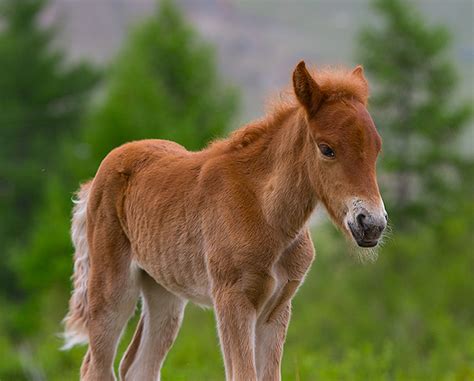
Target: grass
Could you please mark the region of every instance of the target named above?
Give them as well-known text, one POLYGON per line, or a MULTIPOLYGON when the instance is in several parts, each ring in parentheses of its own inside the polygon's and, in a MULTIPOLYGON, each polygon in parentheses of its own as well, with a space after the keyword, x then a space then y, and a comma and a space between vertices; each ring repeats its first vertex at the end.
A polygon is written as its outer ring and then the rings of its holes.
MULTIPOLYGON (((332 228, 322 227, 315 232, 317 258, 305 282, 294 299, 292 319, 285 348, 282 373, 283 380, 316 381, 364 381, 368 380, 407 381, 474 381, 474 316, 472 270, 472 259, 461 238, 466 232, 449 231, 453 239, 442 238, 448 248, 442 247, 432 230, 418 231, 415 237, 399 237, 388 242, 375 263, 362 264, 348 255, 345 243, 332 228)), ((188 304, 183 325, 176 342, 166 359, 162 373, 162 381, 215 381, 224 379, 224 372, 215 325, 213 312, 188 304)), ((85 347, 76 348, 69 352, 59 352, 60 342, 56 334, 60 331, 59 323, 65 310, 67 296, 63 290, 44 299, 41 312, 35 311, 44 321, 45 333, 21 346, 34 368, 48 380, 60 381, 77 379, 81 360, 85 352, 85 347)), ((33 379, 18 371, 17 357, 11 355, 20 345, 0 339, 0 380, 13 381, 33 379)), ((130 323, 119 349, 119 358, 130 341, 138 319, 136 315, 130 323)))

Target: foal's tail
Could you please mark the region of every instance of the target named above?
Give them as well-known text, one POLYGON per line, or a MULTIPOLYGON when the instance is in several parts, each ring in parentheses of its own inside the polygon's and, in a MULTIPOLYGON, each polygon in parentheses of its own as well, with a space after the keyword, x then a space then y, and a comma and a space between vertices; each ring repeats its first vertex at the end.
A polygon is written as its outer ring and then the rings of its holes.
POLYGON ((69 311, 64 320, 65 330, 63 336, 65 342, 62 349, 66 350, 78 344, 84 344, 88 342, 87 324, 88 316, 87 286, 88 282, 89 264, 89 250, 87 238, 87 227, 86 223, 87 209, 87 205, 92 181, 82 184, 77 194, 77 199, 73 201, 75 205, 73 209, 71 232, 72 239, 75 250, 74 257, 74 270, 72 278, 73 282, 73 291, 69 303, 69 311))

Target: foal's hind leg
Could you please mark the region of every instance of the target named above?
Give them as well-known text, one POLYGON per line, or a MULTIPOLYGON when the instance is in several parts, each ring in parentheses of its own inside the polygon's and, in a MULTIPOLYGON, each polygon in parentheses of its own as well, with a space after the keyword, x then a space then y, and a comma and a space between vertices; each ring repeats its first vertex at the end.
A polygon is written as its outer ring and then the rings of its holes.
POLYGON ((88 287, 88 300, 89 304, 88 315, 89 349, 84 359, 81 371, 81 380, 94 381, 104 381, 115 380, 113 369, 113 363, 118 342, 124 327, 134 310, 138 299, 139 291, 137 280, 137 271, 130 268, 130 249, 128 241, 122 232, 113 231, 112 227, 117 225, 104 223, 94 231, 90 254, 91 262, 88 287))
POLYGON ((129 381, 152 380, 160 380, 160 370, 165 358, 177 335, 182 321, 186 301, 169 292, 156 282, 150 276, 143 272, 141 282, 143 301, 143 312, 134 337, 121 363, 120 370, 121 379, 129 381))

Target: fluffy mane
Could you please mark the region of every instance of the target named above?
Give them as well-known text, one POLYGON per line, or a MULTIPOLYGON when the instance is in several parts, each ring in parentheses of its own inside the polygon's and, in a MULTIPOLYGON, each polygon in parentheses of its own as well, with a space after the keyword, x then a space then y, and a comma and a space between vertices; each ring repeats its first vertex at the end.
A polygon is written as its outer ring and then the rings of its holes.
POLYGON ((311 74, 323 93, 326 100, 335 100, 345 98, 353 98, 366 105, 369 97, 368 84, 363 75, 359 75, 353 74, 353 71, 343 68, 324 68, 326 69, 315 71, 313 70, 311 74))
MULTIPOLYGON (((295 96, 293 86, 291 85, 282 90, 268 102, 267 112, 264 117, 248 124, 234 131, 229 138, 221 141, 214 142, 212 146, 218 146, 224 143, 235 149, 245 147, 262 136, 274 126, 278 124, 283 120, 294 110, 300 106, 295 96)), ((311 74, 323 94, 324 101, 334 101, 348 99, 355 99, 366 105, 369 97, 368 85, 363 75, 354 74, 353 71, 345 68, 335 68, 330 67, 317 70, 312 70, 311 74)))
MULTIPOLYGON (((324 101, 332 101, 346 99, 355 99, 366 105, 367 105, 369 95, 368 84, 363 75, 355 75, 352 70, 339 67, 327 67, 317 70, 315 69, 311 70, 311 75, 318 85, 323 95, 324 101)), ((288 110, 300 106, 294 93, 293 84, 286 87, 277 94, 277 96, 270 99, 266 115, 267 117, 278 116, 288 110)))

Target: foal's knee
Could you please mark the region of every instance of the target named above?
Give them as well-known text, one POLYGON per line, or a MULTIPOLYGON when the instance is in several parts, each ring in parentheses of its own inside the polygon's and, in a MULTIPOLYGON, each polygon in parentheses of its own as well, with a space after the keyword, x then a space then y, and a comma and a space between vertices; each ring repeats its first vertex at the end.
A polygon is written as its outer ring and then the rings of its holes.
POLYGON ((254 311, 258 314, 262 309, 266 302, 274 292, 276 284, 275 278, 270 273, 257 273, 256 272, 245 274, 235 285, 215 285, 213 295, 215 304, 222 307, 231 306, 242 311, 245 310, 250 309, 254 311))
POLYGON ((246 296, 250 301, 254 307, 257 312, 261 311, 266 302, 271 296, 274 292, 276 285, 276 280, 271 274, 267 273, 254 273, 244 278, 243 284, 243 288, 246 296))
POLYGON ((290 303, 300 284, 300 281, 296 280, 288 281, 282 289, 273 307, 265 318, 265 323, 277 322, 281 320, 285 322, 289 319, 290 311, 290 303))

